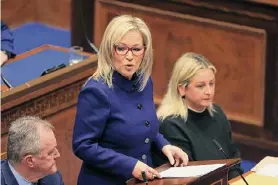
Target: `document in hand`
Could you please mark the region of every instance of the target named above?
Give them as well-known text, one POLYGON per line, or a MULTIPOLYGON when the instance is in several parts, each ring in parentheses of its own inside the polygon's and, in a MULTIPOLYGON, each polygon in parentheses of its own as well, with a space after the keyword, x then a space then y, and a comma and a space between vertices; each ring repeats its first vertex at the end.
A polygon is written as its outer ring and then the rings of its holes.
POLYGON ((200 165, 194 166, 176 167, 172 167, 164 171, 160 172, 161 177, 163 178, 167 178, 184 177, 195 177, 202 176, 221 167, 225 165, 226 164, 214 164, 210 165, 200 165))

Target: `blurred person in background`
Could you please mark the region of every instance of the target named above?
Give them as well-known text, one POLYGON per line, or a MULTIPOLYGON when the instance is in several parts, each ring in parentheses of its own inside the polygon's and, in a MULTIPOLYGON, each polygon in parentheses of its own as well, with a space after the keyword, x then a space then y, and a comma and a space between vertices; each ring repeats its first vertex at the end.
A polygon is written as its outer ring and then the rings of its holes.
POLYGON ((1 22, 1 49, 0 54, 1 60, 0 62, 1 66, 8 60, 13 57, 15 56, 14 49, 14 39, 12 33, 6 24, 2 21, 1 22))

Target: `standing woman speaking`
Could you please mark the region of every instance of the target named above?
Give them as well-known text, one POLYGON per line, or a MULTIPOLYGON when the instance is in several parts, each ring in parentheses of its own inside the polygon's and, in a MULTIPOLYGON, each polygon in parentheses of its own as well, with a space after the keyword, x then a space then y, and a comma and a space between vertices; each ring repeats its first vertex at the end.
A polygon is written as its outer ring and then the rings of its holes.
POLYGON ((152 69, 153 60, 152 41, 149 29, 143 20, 139 18, 127 15, 121 15, 113 19, 106 28, 100 47, 98 55, 98 67, 92 78, 88 80, 82 89, 78 98, 77 111, 73 134, 73 151, 75 155, 83 161, 78 180, 78 185, 84 185, 89 183, 99 185, 123 185, 129 178, 133 177, 142 180, 141 174, 144 170, 148 179, 153 179, 155 176, 160 177, 159 173, 152 168, 152 160, 150 154, 150 147, 152 143, 157 146, 168 159, 171 164, 183 166, 187 164, 188 160, 187 154, 183 152, 180 148, 170 145, 168 141, 159 133, 159 122, 157 118, 153 98, 153 85, 150 77, 152 69))

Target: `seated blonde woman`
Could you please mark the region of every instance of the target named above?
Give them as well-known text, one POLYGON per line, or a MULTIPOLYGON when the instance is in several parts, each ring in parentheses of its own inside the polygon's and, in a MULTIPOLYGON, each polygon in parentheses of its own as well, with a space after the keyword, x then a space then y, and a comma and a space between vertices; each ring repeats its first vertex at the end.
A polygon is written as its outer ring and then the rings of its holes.
MULTIPOLYGON (((172 75, 168 86, 168 90, 157 112, 158 117, 161 122, 160 129, 160 133, 172 144, 179 147, 188 154, 189 159, 192 161, 226 159, 225 155, 219 151, 215 144, 216 141, 221 145, 228 158, 236 158, 240 157, 240 152, 235 146, 232 141, 231 127, 223 110, 218 105, 213 104, 213 100, 215 92, 215 77, 216 69, 205 57, 195 53, 186 53, 179 58, 174 67, 172 75)), ((167 161, 155 156, 154 161, 157 166, 167 161)), ((230 170, 229 175, 229 179, 238 175, 235 170, 230 170)))

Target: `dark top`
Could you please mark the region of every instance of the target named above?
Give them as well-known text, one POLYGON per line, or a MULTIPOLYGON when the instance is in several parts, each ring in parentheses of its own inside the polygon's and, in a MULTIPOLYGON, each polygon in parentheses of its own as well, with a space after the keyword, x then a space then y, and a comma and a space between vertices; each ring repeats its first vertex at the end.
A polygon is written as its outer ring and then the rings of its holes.
MULTIPOLYGON (((221 145, 224 151, 229 158, 240 158, 240 153, 236 146, 233 144, 232 137, 231 128, 230 124, 221 108, 215 104, 214 106, 216 111, 213 117, 211 117, 207 109, 203 113, 198 113, 188 109, 188 117, 186 121, 180 117, 168 117, 161 123, 160 128, 160 133, 172 144, 179 147, 188 154, 189 160, 194 161, 207 160, 211 160, 226 159, 225 155, 219 150, 213 142, 214 139, 221 145)), ((159 166, 167 161, 158 155, 154 156, 154 157, 154 163, 159 166)), ((238 175, 235 169, 231 169, 229 173, 229 179, 236 177, 238 175)))
POLYGON ((101 185, 123 185, 128 179, 132 177, 132 172, 138 160, 152 166, 152 161, 150 153, 150 147, 152 142, 161 150, 163 146, 170 143, 159 133, 159 122, 156 115, 155 106, 153 100, 153 90, 151 77, 148 81, 146 86, 143 91, 138 92, 139 83, 136 77, 132 80, 128 80, 115 71, 113 74, 113 88, 109 88, 105 82, 101 79, 97 81, 91 78, 82 89, 78 98, 77 113, 73 133, 73 150, 76 156, 80 158, 83 162, 78 179, 78 185, 86 185, 90 182, 101 185))
MULTIPOLYGON (((2 160, 4 161, 1 161, 1 185, 19 185, 10 168, 7 161, 6 160, 2 160)), ((57 171, 55 174, 49 175, 43 178, 38 181, 37 185, 64 185, 62 178, 59 172, 57 171)))

